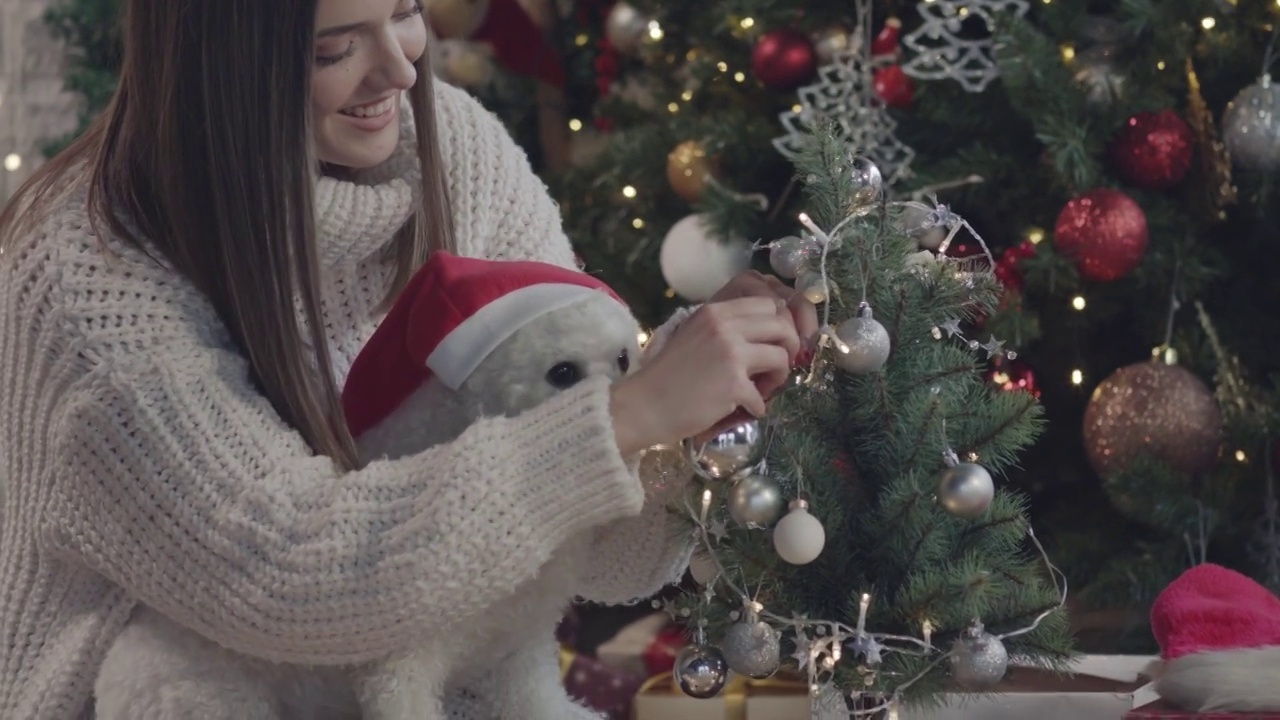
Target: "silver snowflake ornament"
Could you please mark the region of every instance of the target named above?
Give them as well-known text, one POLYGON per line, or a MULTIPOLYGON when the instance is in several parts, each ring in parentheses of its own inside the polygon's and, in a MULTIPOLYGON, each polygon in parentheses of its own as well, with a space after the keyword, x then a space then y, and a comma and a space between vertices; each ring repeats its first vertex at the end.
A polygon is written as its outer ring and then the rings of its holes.
POLYGON ((994 57, 994 41, 990 36, 977 39, 960 37, 962 24, 973 18, 978 18, 989 32, 994 30, 997 16, 1008 14, 1020 20, 1030 7, 1026 0, 927 0, 917 4, 917 10, 924 20, 923 24, 903 38, 902 43, 914 55, 903 67, 903 71, 913 78, 925 80, 954 79, 969 92, 980 92, 1000 76, 999 68, 994 57))
POLYGON ((915 152, 895 136, 897 124, 875 92, 873 85, 873 69, 861 50, 839 52, 829 64, 819 68, 818 82, 798 89, 798 108, 781 113, 779 119, 786 134, 772 140, 775 148, 785 157, 793 161, 799 157, 804 137, 815 124, 824 121, 835 122, 838 133, 854 153, 870 160, 879 168, 885 187, 909 176, 915 152))

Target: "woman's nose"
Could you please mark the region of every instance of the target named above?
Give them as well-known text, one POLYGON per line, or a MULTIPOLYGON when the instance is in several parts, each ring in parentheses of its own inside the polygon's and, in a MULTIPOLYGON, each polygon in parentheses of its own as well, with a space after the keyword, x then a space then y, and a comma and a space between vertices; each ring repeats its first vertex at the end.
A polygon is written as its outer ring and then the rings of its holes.
POLYGON ((417 78, 417 70, 411 58, 407 56, 406 49, 403 43, 394 30, 388 30, 380 44, 381 50, 373 73, 378 81, 387 87, 402 90, 406 90, 413 86, 417 78))

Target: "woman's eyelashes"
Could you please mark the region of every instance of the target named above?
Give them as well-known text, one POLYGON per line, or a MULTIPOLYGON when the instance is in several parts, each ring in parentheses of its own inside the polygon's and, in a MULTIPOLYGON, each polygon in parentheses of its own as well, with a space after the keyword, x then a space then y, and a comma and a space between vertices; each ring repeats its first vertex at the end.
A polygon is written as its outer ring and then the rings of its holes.
MULTIPOLYGON (((336 53, 316 53, 316 64, 323 67, 331 66, 352 56, 356 48, 354 40, 348 39, 346 49, 336 53)), ((424 3, 420 0, 410 3, 406 9, 399 11, 392 16, 393 21, 399 23, 420 15, 424 13, 424 3)))

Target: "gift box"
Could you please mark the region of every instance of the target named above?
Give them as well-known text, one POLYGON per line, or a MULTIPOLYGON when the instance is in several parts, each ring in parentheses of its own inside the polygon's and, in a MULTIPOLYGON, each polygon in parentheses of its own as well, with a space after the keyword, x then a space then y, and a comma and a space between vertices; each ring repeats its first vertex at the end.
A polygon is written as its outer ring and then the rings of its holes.
POLYGON ((609 665, 596 658, 562 647, 560 653, 560 667, 562 681, 569 695, 581 704, 604 715, 610 720, 631 720, 632 700, 645 681, 645 676, 629 672, 609 665))
MULTIPOLYGON (((896 716, 903 720, 1121 720, 1125 714, 1156 699, 1143 671, 1153 658, 1129 656, 1083 656, 1074 663, 1071 675, 1061 675, 1034 668, 1012 666, 1005 680, 982 696, 955 691, 944 696, 942 708, 902 708, 896 716)), ((793 720, 810 717, 810 699, 805 682, 799 678, 775 677, 761 682, 734 676, 720 695, 706 701, 683 696, 669 674, 650 679, 635 698, 633 720, 793 720)))
POLYGON ((1198 712, 1191 712, 1176 709, 1162 700, 1158 700, 1131 711, 1123 716, 1123 720, 1280 720, 1280 712, 1258 713, 1198 712))
POLYGON ((708 699, 697 699, 686 696, 676 685, 672 674, 668 672, 650 678, 640 689, 634 700, 633 720, 795 720, 809 717, 809 701, 807 685, 803 679, 783 676, 760 680, 753 680, 734 674, 718 696, 708 699))
POLYGON ((645 616, 625 626, 612 638, 599 646, 596 655, 605 663, 632 673, 641 674, 647 678, 671 671, 676 655, 690 642, 687 630, 671 621, 670 616, 663 612, 657 612, 645 616))

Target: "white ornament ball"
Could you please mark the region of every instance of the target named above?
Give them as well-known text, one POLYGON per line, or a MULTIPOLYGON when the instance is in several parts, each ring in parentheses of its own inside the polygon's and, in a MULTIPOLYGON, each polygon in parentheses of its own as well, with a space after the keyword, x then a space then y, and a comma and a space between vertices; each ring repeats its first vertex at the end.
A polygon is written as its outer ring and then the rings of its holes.
POLYGON ((1280 83, 1264 75, 1260 81, 1241 90, 1228 105, 1223 118, 1223 138, 1232 160, 1238 167, 1268 172, 1280 169, 1280 83))
POLYGON ((444 40, 440 42, 439 65, 441 76, 449 82, 462 87, 476 87, 486 84, 493 78, 494 64, 489 52, 478 44, 460 40, 444 40))
POLYGON ((704 302, 734 277, 749 268, 751 247, 744 241, 735 237, 724 243, 714 237, 706 217, 700 213, 686 217, 674 224, 665 237, 660 252, 659 263, 664 280, 680 296, 692 302, 704 302))
POLYGON ((605 21, 605 34, 611 45, 621 54, 628 55, 636 53, 641 47, 649 30, 649 19, 634 7, 625 2, 617 2, 610 11, 605 21))
POLYGON ((825 531, 820 521, 808 512, 808 505, 803 500, 792 501, 790 512, 780 520, 774 530, 773 539, 775 550, 781 559, 793 565, 805 565, 816 559, 821 553, 825 544, 825 531))
POLYGON ((489 0, 426 0, 425 5, 433 31, 441 38, 460 39, 470 37, 480 26, 489 12, 489 0))

